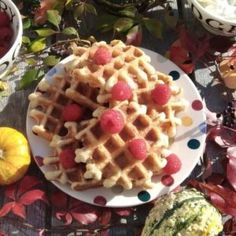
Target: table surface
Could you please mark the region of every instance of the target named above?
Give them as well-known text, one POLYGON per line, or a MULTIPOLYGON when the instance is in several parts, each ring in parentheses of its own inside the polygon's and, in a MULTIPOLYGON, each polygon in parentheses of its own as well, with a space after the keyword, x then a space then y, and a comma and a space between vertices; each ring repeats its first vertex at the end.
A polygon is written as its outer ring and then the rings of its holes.
MULTIPOLYGON (((44 202, 39 201, 26 207, 27 220, 24 221, 12 214, 0 219, 0 231, 5 232, 6 235, 23 235, 30 236, 39 235, 40 229, 49 229, 45 231, 46 235, 80 235, 78 230, 82 227, 77 222, 65 227, 60 221, 55 218, 55 209, 50 205, 45 204, 44 202)), ((28 96, 34 88, 32 88, 25 90, 15 91, 15 87, 19 80, 20 75, 16 75, 9 78, 8 82, 11 89, 11 94, 9 97, 0 99, 0 126, 7 126, 15 128, 25 133, 26 114, 28 105, 28 96)), ((198 64, 194 72, 191 76, 190 76, 202 96, 205 100, 208 108, 215 112, 221 112, 227 103, 231 94, 222 83, 218 80, 215 73, 211 72, 216 70, 213 64, 211 70, 198 64)), ((117 214, 113 216, 113 222, 116 222, 114 226, 109 230, 109 235, 130 235, 128 236, 138 235, 141 229, 149 208, 145 204, 135 208, 136 212, 135 216, 129 217, 121 217, 117 220, 117 214)), ((145 35, 141 46, 164 55, 171 43, 176 39, 176 35, 173 30, 165 31, 165 34, 163 40, 159 40, 147 33, 145 35)), ((188 6, 185 1, 178 1, 178 9, 176 12, 186 24, 204 31, 204 30, 200 24, 192 15, 188 6)), ((33 162, 27 174, 36 176, 43 181, 45 191, 51 192, 55 190, 55 188, 50 182, 46 181, 38 167, 33 162)), ((4 188, 0 188, 0 207, 9 200, 5 198, 4 192, 4 188)), ((97 36, 98 40, 103 39, 101 34, 97 36)), ((18 66, 23 70, 24 70, 24 66, 20 64, 18 66)), ((96 228, 96 225, 89 225, 90 228, 96 228)), ((87 229, 86 225, 81 228, 87 229)), ((214 155, 214 148, 213 148, 212 155, 214 155)), ((192 174, 194 176, 195 169, 192 174)), ((157 14, 155 11, 153 14, 157 14)))

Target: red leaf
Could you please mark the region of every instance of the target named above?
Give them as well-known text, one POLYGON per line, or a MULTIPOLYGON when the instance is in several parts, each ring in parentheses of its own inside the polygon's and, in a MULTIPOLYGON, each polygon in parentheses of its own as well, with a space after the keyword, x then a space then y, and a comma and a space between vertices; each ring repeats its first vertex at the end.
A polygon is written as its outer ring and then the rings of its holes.
POLYGON ((44 236, 45 234, 45 229, 41 229, 43 230, 40 230, 39 235, 40 236, 44 236))
POLYGON ((126 36, 126 44, 131 44, 135 46, 139 46, 141 44, 142 40, 142 30, 140 26, 137 25, 131 28, 126 36))
POLYGON ((7 186, 5 192, 5 196, 13 200, 17 200, 15 198, 16 185, 12 184, 12 185, 7 186))
POLYGON ((116 208, 118 209, 114 209, 115 213, 119 215, 120 216, 128 216, 132 214, 133 210, 132 208, 116 208))
POLYGON ((211 183, 217 185, 218 185, 222 184, 225 179, 225 178, 222 174, 216 173, 212 173, 207 179, 207 183, 211 183))
POLYGON ((63 220, 67 226, 68 225, 71 224, 73 219, 71 214, 67 212, 56 212, 56 213, 55 215, 58 220, 63 220))
POLYGON ((180 65, 179 66, 185 73, 190 74, 192 73, 195 67, 193 63, 184 63, 180 65))
POLYGON ((72 215, 75 220, 80 223, 83 224, 87 225, 87 224, 95 222, 97 219, 97 215, 94 213, 83 213, 75 212, 71 212, 72 215))
POLYGON ((29 205, 38 200, 41 200, 45 202, 47 201, 46 198, 45 194, 42 190, 36 189, 37 190, 32 190, 23 194, 20 198, 18 202, 24 205, 29 205))
POLYGON ((13 202, 8 202, 7 204, 6 202, 0 210, 0 217, 2 217, 9 213, 12 208, 13 207, 15 203, 13 202))
POLYGON ((211 160, 208 160, 210 159, 206 157, 207 159, 203 161, 207 164, 204 165, 204 169, 205 168, 203 173, 202 176, 203 179, 206 179, 212 175, 212 173, 213 169, 211 160))
POLYGON ((236 132, 233 130, 227 127, 222 126, 220 125, 214 126, 216 127, 211 128, 208 134, 208 140, 214 140, 220 147, 225 148, 230 147, 235 144, 236 144, 236 132))
POLYGON ((234 189, 235 191, 236 189, 236 158, 230 158, 228 163, 227 166, 227 178, 229 182, 232 186, 234 189))
POLYGON ((220 196, 224 199, 226 203, 235 208, 236 208, 236 192, 235 192, 228 188, 220 186, 221 185, 216 185, 209 183, 201 183, 195 180, 190 180, 190 184, 197 187, 200 187, 200 189, 205 190, 218 194, 220 196))
POLYGON ((106 225, 110 222, 111 218, 111 216, 112 214, 110 209, 103 209, 99 218, 98 219, 98 220, 100 224, 101 225, 105 226, 106 225))
POLYGON ((236 216, 236 193, 228 188, 217 185, 218 186, 208 183, 209 184, 201 183, 195 180, 191 180, 190 182, 192 186, 198 187, 199 188, 203 191, 209 196, 213 199, 213 200, 212 204, 217 208, 223 213, 229 215, 236 216))
POLYGON ((61 209, 65 209, 69 208, 67 206, 68 196, 64 193, 61 191, 58 191, 54 192, 51 196, 51 200, 50 198, 52 205, 54 205, 56 208, 61 209))
POLYGON ((225 200, 217 194, 213 193, 209 193, 209 198, 210 196, 211 201, 217 208, 221 208, 221 209, 225 207, 226 203, 225 205, 225 200))
POLYGON ((13 207, 12 208, 12 212, 16 215, 24 219, 25 219, 26 215, 25 211, 25 207, 21 204, 19 203, 15 203, 13 207))
POLYGON ((180 38, 181 44, 189 53, 190 51, 193 56, 195 61, 200 58, 206 53, 209 48, 209 37, 205 36, 206 37, 201 37, 199 38, 191 32, 192 33, 188 32, 185 28, 182 28, 180 32, 180 38))
POLYGON ((65 225, 67 225, 71 224, 73 219, 71 214, 70 213, 66 213, 65 216, 65 225))
POLYGON ((179 45, 179 41, 178 40, 174 42, 170 48, 169 52, 169 56, 170 60, 171 60, 178 65, 180 65, 184 62, 190 59, 189 56, 189 55, 188 51, 187 51, 179 45))
POLYGON ((228 220, 224 223, 224 231, 226 235, 232 235, 232 236, 236 234, 236 218, 234 217, 228 220))
POLYGON ((227 51, 228 49, 232 44, 232 42, 231 38, 229 38, 222 36, 216 36, 212 37, 209 41, 210 48, 215 51, 221 52, 223 53, 227 51))
POLYGON ((0 236, 6 236, 6 234, 1 231, 0 232, 0 236))
POLYGON ((47 11, 53 8, 54 4, 55 4, 56 0, 42 0, 40 4, 40 6, 36 11, 34 15, 34 19, 36 23, 42 25, 40 24, 44 24, 47 19, 47 11))
POLYGON ((35 176, 26 176, 20 181, 18 191, 17 193, 18 197, 22 195, 24 193, 31 189, 37 185, 41 183, 35 176))

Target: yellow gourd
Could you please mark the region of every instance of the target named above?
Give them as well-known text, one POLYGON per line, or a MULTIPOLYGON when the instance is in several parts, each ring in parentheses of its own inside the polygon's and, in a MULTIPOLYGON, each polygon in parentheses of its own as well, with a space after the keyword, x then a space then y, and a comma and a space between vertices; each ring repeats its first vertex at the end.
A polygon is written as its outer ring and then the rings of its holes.
POLYGON ((0 185, 7 185, 15 182, 22 178, 26 172, 29 166, 31 160, 30 155, 29 146, 27 141, 24 135, 18 131, 12 128, 4 127, 0 127, 0 185))

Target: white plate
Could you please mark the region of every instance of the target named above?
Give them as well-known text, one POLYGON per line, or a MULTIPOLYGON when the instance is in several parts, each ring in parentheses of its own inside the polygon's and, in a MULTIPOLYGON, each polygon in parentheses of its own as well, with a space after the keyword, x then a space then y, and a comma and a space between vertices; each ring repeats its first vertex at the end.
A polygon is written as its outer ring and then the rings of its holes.
MULTIPOLYGON (((150 50, 144 49, 144 50, 151 58, 153 66, 158 70, 167 74, 170 74, 176 81, 177 85, 184 89, 184 97, 188 100, 190 105, 186 111, 182 112, 178 115, 183 121, 183 125, 177 129, 177 135, 174 142, 171 146, 171 150, 181 158, 182 162, 182 167, 179 172, 171 176, 162 176, 155 180, 155 185, 154 189, 144 190, 137 188, 130 190, 123 190, 119 188, 115 188, 107 189, 102 187, 98 188, 81 191, 74 191, 67 185, 63 185, 54 181, 53 182, 59 189, 75 198, 91 204, 100 205, 108 207, 123 207, 139 205, 152 200, 163 194, 167 193, 183 182, 189 175, 197 163, 203 151, 206 137, 205 127, 205 121, 206 119, 203 111, 201 98, 196 88, 188 76, 178 67, 173 63, 162 56, 150 50), (170 184, 167 186, 163 183, 170 184)), ((48 156, 50 150, 46 141, 37 136, 32 133, 33 120, 27 116, 26 126, 28 139, 32 150, 33 155, 37 163, 39 163, 38 157, 48 156)), ((48 72, 45 77, 45 79, 50 80, 55 73, 63 73, 63 65, 73 58, 70 56, 62 61, 48 72)), ((45 166, 39 165, 40 170, 45 173, 45 166)))

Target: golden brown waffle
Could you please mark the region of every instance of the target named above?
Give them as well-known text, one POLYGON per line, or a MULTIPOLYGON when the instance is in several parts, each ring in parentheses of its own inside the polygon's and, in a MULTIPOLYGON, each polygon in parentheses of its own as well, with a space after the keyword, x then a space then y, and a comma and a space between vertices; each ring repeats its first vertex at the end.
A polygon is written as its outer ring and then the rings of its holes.
MULTIPOLYGON (((146 106, 139 105, 135 102, 124 102, 115 108, 121 111, 126 117, 125 126, 119 134, 110 135, 103 132, 97 119, 93 119, 88 123, 88 127, 77 133, 76 139, 81 141, 83 148, 76 149, 76 162, 86 162, 86 171, 84 175, 88 179, 93 178, 99 181, 102 180, 105 187, 110 187, 120 185, 126 189, 130 189, 137 186, 146 188, 150 188, 152 185, 152 177, 160 173, 165 164, 165 156, 167 149, 169 146, 169 137, 162 129, 165 119, 161 119, 160 116, 152 117, 147 113, 146 106), (144 138, 146 140, 148 147, 148 156, 144 161, 136 160, 127 149, 127 143, 132 139, 138 137, 144 138)), ((179 109, 180 105, 173 104, 179 109)), ((79 189, 79 187, 74 188, 79 189)))
POLYGON ((86 169, 85 163, 80 163, 74 168, 66 169, 60 164, 59 157, 60 152, 65 148, 69 148, 74 149, 81 148, 81 141, 75 139, 75 136, 78 131, 76 122, 66 122, 65 127, 68 131, 66 135, 64 136, 55 135, 49 145, 54 149, 55 153, 48 157, 44 157, 43 164, 49 168, 46 173, 45 176, 48 180, 53 181, 55 180, 63 184, 70 184, 72 190, 76 185, 76 188, 83 189, 92 188, 97 187, 102 185, 102 181, 98 181, 95 179, 88 179, 84 178, 84 176, 86 169))
MULTIPOLYGON (((75 47, 73 49, 74 53, 76 56, 76 60, 72 63, 68 65, 67 69, 70 75, 75 79, 88 82, 92 87, 97 87, 101 88, 100 94, 103 94, 103 90, 110 91, 111 87, 119 80, 127 81, 131 88, 136 89, 138 88, 138 84, 148 80, 149 77, 152 77, 156 78, 156 71, 150 63, 150 57, 145 54, 142 50, 136 47, 130 45, 128 46, 122 42, 118 40, 114 40, 109 44, 102 42, 94 43, 91 48, 75 47), (108 48, 112 55, 112 61, 104 65, 96 65, 93 61, 93 56, 95 52, 99 47, 104 47, 108 48)), ((98 102, 102 103, 101 98, 98 102)))
POLYGON ((33 133, 51 142, 52 137, 57 134, 62 135, 66 133, 64 126, 64 122, 62 118, 62 113, 64 106, 71 103, 75 101, 82 106, 85 110, 85 115, 84 119, 92 117, 92 111, 99 106, 96 102, 96 95, 98 92, 98 90, 89 86, 85 83, 73 83, 71 77, 67 76, 56 75, 52 79, 52 81, 48 81, 44 79, 40 82, 35 92, 29 95, 30 107, 29 116, 33 118, 36 122, 32 129, 33 133), (71 91, 73 88, 73 94, 71 91), (68 89, 68 94, 66 92, 68 89), (70 98, 72 96, 73 100, 70 98))

